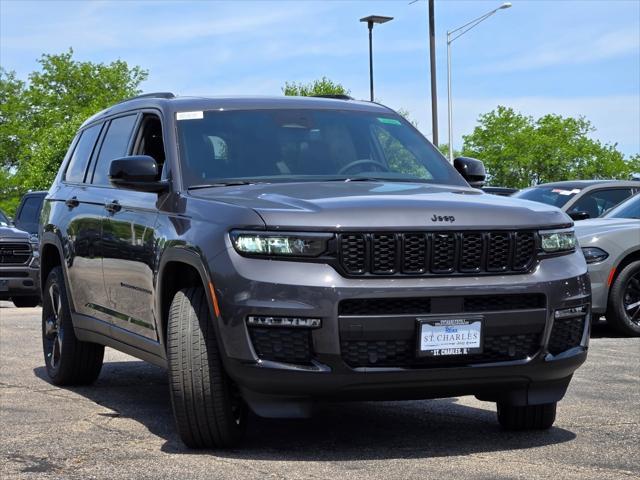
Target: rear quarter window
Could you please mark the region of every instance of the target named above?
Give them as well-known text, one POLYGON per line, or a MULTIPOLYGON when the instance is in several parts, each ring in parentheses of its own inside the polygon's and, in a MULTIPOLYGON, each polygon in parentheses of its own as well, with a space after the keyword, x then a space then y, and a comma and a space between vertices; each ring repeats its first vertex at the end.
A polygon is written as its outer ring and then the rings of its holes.
POLYGON ((98 124, 88 128, 83 131, 71 156, 65 174, 64 179, 69 182, 80 183, 84 181, 86 169, 98 138, 102 125, 98 124))

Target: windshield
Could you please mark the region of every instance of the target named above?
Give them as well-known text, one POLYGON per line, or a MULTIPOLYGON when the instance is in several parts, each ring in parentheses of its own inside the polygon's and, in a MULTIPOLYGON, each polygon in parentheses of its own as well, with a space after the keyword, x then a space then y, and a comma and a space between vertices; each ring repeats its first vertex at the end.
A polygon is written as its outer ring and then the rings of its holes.
POLYGON ((286 109, 254 110, 187 112, 178 115, 177 120, 183 179, 185 187, 263 182, 332 181, 362 179, 437 183, 465 186, 469 186, 433 145, 402 118, 392 113, 382 115, 359 111, 286 109))
POLYGON ((0 226, 5 226, 5 227, 10 225, 10 222, 6 215, 0 210, 0 226))
POLYGON ((545 187, 533 187, 522 190, 512 195, 514 197, 535 201, 558 207, 562 207, 581 190, 577 188, 545 187))
POLYGON ((624 202, 611 210, 604 215, 603 214, 603 218, 640 219, 640 194, 638 194, 624 202))

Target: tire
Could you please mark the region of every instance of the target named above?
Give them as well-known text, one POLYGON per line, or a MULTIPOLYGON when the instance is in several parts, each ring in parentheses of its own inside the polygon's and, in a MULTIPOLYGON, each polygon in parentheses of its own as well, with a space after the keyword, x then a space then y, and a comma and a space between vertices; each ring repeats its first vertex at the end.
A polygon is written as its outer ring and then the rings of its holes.
POLYGON ((167 331, 167 350, 170 392, 177 429, 183 442, 190 448, 224 448, 236 445, 242 440, 246 428, 247 408, 241 397, 237 388, 226 374, 223 367, 206 295, 202 287, 179 290, 172 300, 169 313, 167 331))
POLYGON ((556 416, 557 402, 547 404, 524 406, 516 406, 499 403, 497 405, 497 416, 500 424, 504 430, 512 431, 535 430, 547 430, 553 426, 556 416))
POLYGON ((36 296, 23 296, 19 297, 13 297, 12 300, 15 306, 19 308, 30 308, 38 306, 40 303, 40 298, 36 296))
POLYGON ((59 386, 68 385, 85 385, 93 383, 98 377, 102 367, 104 352, 104 346, 93 343, 80 341, 75 336, 67 294, 61 267, 55 267, 50 273, 46 282, 43 295, 42 322, 42 332, 44 359, 48 375, 52 383, 59 386))
POLYGON ((607 322, 613 329, 622 334, 628 336, 640 336, 640 305, 630 309, 628 308, 640 301, 640 261, 634 261, 626 266, 621 270, 613 284, 609 293, 609 298, 606 316, 607 322))

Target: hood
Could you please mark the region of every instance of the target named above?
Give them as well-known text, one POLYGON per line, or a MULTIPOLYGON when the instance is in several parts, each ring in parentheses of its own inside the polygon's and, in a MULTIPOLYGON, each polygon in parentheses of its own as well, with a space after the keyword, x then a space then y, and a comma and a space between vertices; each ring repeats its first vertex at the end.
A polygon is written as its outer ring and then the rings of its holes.
POLYGON ((307 228, 337 230, 348 229, 390 228, 404 230, 428 228, 433 229, 456 229, 529 228, 552 227, 571 224, 572 220, 557 208, 540 203, 486 194, 477 189, 425 184, 390 182, 305 182, 307 183, 263 184, 211 188, 194 191, 193 196, 251 208, 262 217, 268 228, 291 229, 307 228))
POLYGON ((11 226, 0 226, 0 240, 11 239, 20 239, 20 240, 24 239, 29 240, 30 236, 29 233, 11 226))
POLYGON ((640 244, 640 220, 636 219, 612 218, 599 218, 597 219, 588 219, 576 223, 575 229, 578 239, 586 240, 596 236, 601 236, 605 234, 610 235, 623 231, 628 231, 628 235, 636 235, 637 243, 640 244))

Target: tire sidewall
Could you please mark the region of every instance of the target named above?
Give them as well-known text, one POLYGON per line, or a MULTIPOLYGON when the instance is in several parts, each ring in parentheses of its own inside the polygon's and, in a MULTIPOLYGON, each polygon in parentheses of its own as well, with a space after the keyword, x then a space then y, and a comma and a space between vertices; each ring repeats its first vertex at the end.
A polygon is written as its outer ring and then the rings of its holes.
POLYGON ((631 322, 626 313, 624 306, 624 296, 627 285, 631 277, 640 271, 640 261, 634 261, 624 267, 614 282, 613 286, 610 293, 610 314, 615 318, 607 317, 608 321, 613 320, 614 326, 621 330, 625 330, 625 333, 638 336, 640 335, 640 325, 631 322))

